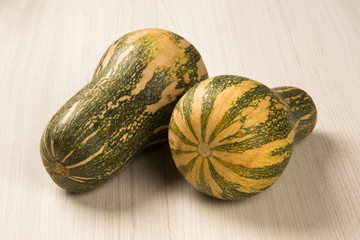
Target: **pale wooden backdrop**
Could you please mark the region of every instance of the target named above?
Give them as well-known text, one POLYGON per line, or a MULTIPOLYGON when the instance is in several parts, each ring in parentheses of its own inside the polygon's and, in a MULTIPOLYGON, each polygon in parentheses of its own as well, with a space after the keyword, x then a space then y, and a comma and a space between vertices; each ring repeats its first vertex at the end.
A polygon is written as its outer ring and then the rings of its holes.
POLYGON ((168 1, 162 0, 90 1, 0 0, 0 235, 1 239, 251 239, 360 239, 360 118, 360 0, 354 0, 238 0, 168 1), (234 74, 250 77, 269 86, 293 85, 304 89, 312 96, 318 107, 318 123, 314 132, 296 146, 292 159, 283 175, 275 185, 265 192, 245 201, 228 202, 212 199, 194 190, 178 173, 172 161, 167 144, 155 146, 136 157, 133 163, 113 180, 97 190, 81 195, 68 194, 53 183, 43 168, 39 153, 40 136, 47 122, 62 104, 89 81, 102 54, 113 41, 127 32, 146 27, 164 28, 178 33, 194 44, 201 53, 211 76, 223 74, 234 74))

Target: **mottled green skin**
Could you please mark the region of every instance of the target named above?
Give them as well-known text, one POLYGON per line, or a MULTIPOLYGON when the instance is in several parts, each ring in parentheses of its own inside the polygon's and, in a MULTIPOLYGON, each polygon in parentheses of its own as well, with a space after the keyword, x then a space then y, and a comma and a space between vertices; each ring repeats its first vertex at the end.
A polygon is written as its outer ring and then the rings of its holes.
POLYGON ((270 187, 283 172, 289 161, 293 149, 294 141, 302 139, 310 133, 316 124, 316 108, 310 97, 302 90, 291 87, 276 88, 272 90, 265 86, 250 79, 242 77, 225 75, 206 80, 190 89, 177 104, 174 111, 180 112, 183 120, 176 119, 174 113, 170 121, 169 130, 176 138, 169 136, 171 151, 179 171, 195 188, 208 195, 222 199, 233 200, 248 198, 270 187), (217 116, 220 120, 213 129, 208 140, 205 136, 208 130, 209 116, 214 110, 214 103, 218 96, 226 89, 234 85, 239 85, 247 81, 254 83, 256 87, 253 87, 238 97, 236 101, 229 106, 223 115, 217 116), (279 156, 282 161, 271 165, 260 167, 248 167, 234 163, 225 158, 219 157, 222 153, 234 153, 239 154, 258 149, 279 140, 283 142, 281 148, 274 145, 262 150, 268 158, 279 156), (269 105, 266 109, 268 113, 265 121, 251 126, 244 124, 225 137, 215 146, 211 144, 220 132, 237 122, 245 123, 247 116, 238 118, 244 110, 250 107, 258 107, 261 100, 267 100, 269 105), (193 104, 197 99, 201 99, 201 121, 198 126, 201 130, 201 136, 197 136, 193 125, 195 121, 191 119, 193 104), (225 175, 221 175, 214 166, 214 162, 223 166, 234 175, 239 177, 238 181, 227 180, 225 175), (217 153, 218 157, 213 154, 204 158, 196 147, 201 143, 206 143, 213 152, 217 153), (247 188, 245 178, 251 181, 257 181, 264 186, 253 190, 249 187, 246 192, 238 189, 247 188), (195 140, 190 140, 190 136, 185 134, 185 129, 181 129, 177 123, 179 121, 183 121, 195 140), (202 95, 196 97, 196 92, 200 85, 204 85, 209 80, 202 95), (204 176, 204 167, 205 161, 211 174, 211 181, 204 176), (211 186, 212 179, 222 191, 213 192, 215 188, 211 186), (196 163, 200 165, 195 181, 193 176, 196 163), (306 120, 300 119, 306 115, 306 120), (293 99, 296 95, 296 102, 293 99), (183 160, 187 164, 182 164, 183 160))
POLYGON ((287 105, 291 111, 293 115, 294 121, 299 121, 296 131, 295 140, 298 141, 304 138, 310 134, 313 130, 316 124, 317 120, 317 110, 315 104, 310 96, 304 91, 295 87, 291 87, 286 86, 282 87, 272 88, 272 89, 287 105), (306 115, 308 114, 311 115, 302 121, 302 117, 306 115))
POLYGON ((172 111, 177 101, 187 89, 196 83, 208 77, 200 55, 192 45, 184 47, 179 43, 184 39, 173 33, 163 30, 156 30, 158 35, 154 39, 151 32, 127 44, 127 39, 140 31, 127 34, 115 42, 116 47, 107 65, 103 64, 110 48, 105 53, 98 66, 91 81, 67 102, 51 119, 43 134, 40 149, 44 166, 55 183, 66 190, 73 192, 82 192, 90 190, 105 182, 129 164, 136 154, 143 150, 146 146, 167 137, 167 129, 152 133, 156 128, 168 124, 172 111), (143 77, 144 70, 148 67, 150 62, 156 60, 156 52, 161 47, 161 41, 156 40, 162 37, 169 38, 171 43, 183 53, 183 60, 175 59, 171 67, 157 67, 144 89, 137 94, 131 94, 143 77), (177 82, 176 89, 182 89, 181 93, 177 94, 173 100, 153 113, 146 110, 146 106, 159 102, 164 89, 173 82, 177 82), (129 46, 133 47, 132 51, 117 64, 117 59, 129 46), (82 165, 70 169, 66 167, 80 163, 91 156, 95 156, 92 160, 82 165), (78 104, 75 109, 65 122, 62 122, 66 115, 76 102, 78 104), (96 131, 96 133, 83 144, 84 140, 96 131), (189 81, 184 81, 184 74, 188 74, 189 81), (200 71, 197 66, 203 66, 205 71, 200 71), (118 101, 123 96, 128 96, 124 101, 118 101), (56 170, 56 164, 60 166, 60 170, 56 170), (69 154, 71 155, 64 161, 62 160, 69 154), (73 175, 78 179, 71 179, 73 175), (99 150, 100 154, 94 155, 99 150))

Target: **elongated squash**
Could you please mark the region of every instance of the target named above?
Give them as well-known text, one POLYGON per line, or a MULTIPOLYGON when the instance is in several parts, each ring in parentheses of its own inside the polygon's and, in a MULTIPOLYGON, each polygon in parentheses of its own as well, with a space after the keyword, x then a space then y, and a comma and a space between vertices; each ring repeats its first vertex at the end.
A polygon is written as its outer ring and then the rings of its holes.
POLYGON ((96 69, 91 81, 62 106, 49 122, 41 138, 40 150, 43 163, 47 171, 56 184, 71 192, 82 192, 90 190, 100 185, 128 165, 135 155, 141 151, 147 146, 167 139, 167 128, 172 111, 179 98, 192 86, 196 83, 207 78, 207 71, 200 55, 193 45, 181 37, 169 31, 157 29, 144 29, 127 34, 116 41, 107 49, 96 69))
POLYGON ((314 103, 308 94, 302 90, 294 87, 282 87, 271 89, 256 81, 242 77, 225 75, 205 80, 190 89, 178 102, 173 112, 169 127, 169 142, 173 158, 179 171, 189 183, 205 194, 221 199, 235 200, 250 197, 266 189, 276 181, 287 165, 292 153, 294 142, 303 139, 312 131, 316 123, 317 115, 314 103))

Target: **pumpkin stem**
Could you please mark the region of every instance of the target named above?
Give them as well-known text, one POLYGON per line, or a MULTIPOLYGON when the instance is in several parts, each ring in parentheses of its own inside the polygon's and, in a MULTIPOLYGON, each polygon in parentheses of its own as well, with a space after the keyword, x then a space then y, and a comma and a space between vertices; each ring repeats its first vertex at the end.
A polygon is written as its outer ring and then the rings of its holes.
POLYGON ((283 87, 271 88, 287 105, 293 116, 294 120, 294 125, 296 128, 295 141, 298 141, 304 138, 310 134, 314 128, 316 124, 317 118, 317 112, 316 107, 313 101, 309 95, 304 91, 298 88, 294 87, 285 86, 283 87))

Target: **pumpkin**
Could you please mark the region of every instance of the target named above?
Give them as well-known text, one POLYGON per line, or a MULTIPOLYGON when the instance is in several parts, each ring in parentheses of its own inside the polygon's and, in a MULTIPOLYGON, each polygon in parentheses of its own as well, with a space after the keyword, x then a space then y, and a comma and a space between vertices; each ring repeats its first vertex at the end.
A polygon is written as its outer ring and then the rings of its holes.
POLYGON ((208 79, 199 83, 190 89, 180 100, 173 111, 169 126, 169 142, 173 158, 178 169, 188 182, 200 191, 208 195, 221 199, 236 200, 250 197, 270 187, 279 177, 289 162, 295 142, 304 138, 312 131, 316 123, 317 115, 315 104, 309 95, 302 90, 294 87, 280 87, 271 89, 260 83, 244 77, 225 75, 208 79))
POLYGON ((167 128, 173 108, 178 100, 191 86, 200 81, 208 78, 207 71, 200 55, 193 45, 177 34, 162 29, 145 29, 129 33, 120 38, 109 47, 101 59, 90 82, 86 85, 61 107, 51 119, 44 131, 41 139, 40 148, 41 157, 46 170, 57 185, 71 192, 82 192, 90 190, 105 182, 129 164, 136 154, 140 152, 147 146, 167 139, 167 128))

